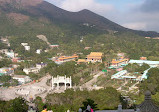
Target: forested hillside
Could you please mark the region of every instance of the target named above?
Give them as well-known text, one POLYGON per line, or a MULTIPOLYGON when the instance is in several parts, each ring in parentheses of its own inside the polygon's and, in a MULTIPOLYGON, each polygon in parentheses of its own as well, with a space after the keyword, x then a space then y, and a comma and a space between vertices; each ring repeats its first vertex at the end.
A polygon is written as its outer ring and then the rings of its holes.
MULTIPOLYGON (((51 44, 60 44, 60 49, 54 51, 53 55, 57 52, 63 52, 64 54, 81 53, 88 54, 90 51, 85 51, 83 47, 92 47, 91 51, 103 51, 106 54, 111 54, 119 52, 125 52, 131 58, 137 59, 140 56, 146 56, 154 60, 159 60, 155 57, 159 55, 158 48, 158 40, 149 39, 145 39, 145 38, 138 35, 151 36, 158 36, 158 34, 153 32, 143 32, 131 30, 125 28, 116 24, 105 18, 87 10, 85 10, 78 12, 70 12, 66 11, 46 2, 33 0, 27 2, 23 0, 22 1, 14 0, 9 1, 1 0, 0 3, 0 36, 4 37, 9 36, 9 40, 11 44, 11 48, 22 55, 25 59, 28 55, 33 56, 32 52, 28 53, 22 52, 23 48, 19 44, 23 42, 28 42, 32 47, 32 51, 34 51, 38 48, 43 49, 47 49, 49 46, 43 41, 39 40, 36 36, 41 34, 46 36, 48 40, 51 44), (81 43, 80 41, 83 37, 83 42, 81 43), (99 21, 97 23, 94 21, 99 21)), ((52 53, 46 55, 52 55, 52 53)))

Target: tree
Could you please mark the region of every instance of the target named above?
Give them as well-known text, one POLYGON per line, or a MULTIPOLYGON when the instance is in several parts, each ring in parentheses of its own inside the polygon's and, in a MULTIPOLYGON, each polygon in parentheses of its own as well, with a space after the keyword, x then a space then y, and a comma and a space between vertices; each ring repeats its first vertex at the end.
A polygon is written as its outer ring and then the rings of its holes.
POLYGON ((27 101, 23 98, 19 97, 20 98, 16 98, 13 100, 9 100, 11 101, 7 102, 6 106, 7 106, 6 112, 26 112, 28 109, 27 101))
POLYGON ((41 112, 42 111, 45 104, 43 103, 42 98, 38 96, 37 98, 36 96, 35 103, 37 106, 39 112, 41 112))
POLYGON ((11 76, 5 75, 1 76, 0 77, 0 82, 4 83, 10 81, 11 80, 11 76))
POLYGON ((97 104, 95 104, 95 102, 91 99, 86 99, 86 101, 83 101, 82 105, 83 103, 83 107, 82 108, 81 106, 82 110, 86 110, 88 105, 91 106, 92 109, 95 110, 97 109, 97 104))

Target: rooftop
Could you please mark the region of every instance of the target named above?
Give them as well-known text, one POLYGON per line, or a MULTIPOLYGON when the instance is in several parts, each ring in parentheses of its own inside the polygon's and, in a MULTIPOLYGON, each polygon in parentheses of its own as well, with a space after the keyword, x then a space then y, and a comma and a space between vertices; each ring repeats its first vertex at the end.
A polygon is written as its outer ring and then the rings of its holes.
POLYGON ((98 56, 100 57, 104 54, 102 52, 91 52, 90 55, 87 56, 98 56))
POLYGON ((12 77, 17 78, 24 78, 28 76, 24 75, 15 75, 12 77))
POLYGON ((141 64, 143 63, 150 64, 159 64, 159 61, 155 61, 143 60, 130 60, 129 63, 135 63, 139 64, 137 63, 141 64))

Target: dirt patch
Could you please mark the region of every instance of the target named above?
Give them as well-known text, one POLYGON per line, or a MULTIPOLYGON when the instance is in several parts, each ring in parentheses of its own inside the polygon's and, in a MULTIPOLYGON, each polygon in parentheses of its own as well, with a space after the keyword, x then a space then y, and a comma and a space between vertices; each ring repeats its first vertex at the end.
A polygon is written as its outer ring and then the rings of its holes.
POLYGON ((40 22, 49 24, 50 22, 48 19, 44 17, 40 17, 39 20, 40 22))
POLYGON ((35 6, 43 2, 43 0, 16 0, 16 1, 24 6, 35 6))
POLYGON ((29 16, 23 15, 24 14, 14 13, 11 13, 7 14, 7 16, 8 18, 13 20, 16 25, 18 25, 28 21, 29 20, 29 16))

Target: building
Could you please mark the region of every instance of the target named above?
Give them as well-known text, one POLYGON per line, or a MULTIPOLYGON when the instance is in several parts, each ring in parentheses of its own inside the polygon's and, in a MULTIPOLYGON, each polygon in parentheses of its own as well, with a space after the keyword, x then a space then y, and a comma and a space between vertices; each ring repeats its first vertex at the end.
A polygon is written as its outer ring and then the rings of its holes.
POLYGON ((57 84, 57 89, 59 89, 60 84, 64 84, 65 88, 65 90, 66 90, 68 83, 69 85, 69 87, 72 88, 72 84, 71 75, 70 77, 66 77, 66 75, 64 76, 58 76, 54 78, 53 76, 52 79, 52 89, 54 89, 57 84))
POLYGON ((2 49, 1 48, 0 53, 5 54, 8 52, 8 49, 2 49))
POLYGON ((27 74, 31 73, 31 72, 36 74, 37 73, 41 72, 39 71, 41 70, 35 67, 31 67, 33 68, 24 68, 23 71, 24 72, 27 74))
POLYGON ((37 54, 41 54, 42 49, 41 51, 41 49, 37 49, 36 52, 37 54))
POLYGON ((91 49, 91 47, 86 47, 83 49, 87 50, 91 49))
POLYGON ((15 53, 12 51, 7 52, 5 53, 8 58, 14 58, 15 57, 15 53))
POLYGON ((22 46, 28 46, 28 43, 21 43, 22 46))
POLYGON ((122 76, 126 75, 128 73, 127 70, 123 70, 111 76, 111 79, 123 79, 122 76))
POLYGON ((141 66, 143 65, 143 63, 147 64, 151 67, 159 67, 159 61, 155 61, 143 60, 130 60, 129 63, 131 64, 135 63, 141 66))
POLYGON ((38 63, 37 65, 36 63, 36 69, 37 67, 40 71, 40 69, 46 67, 48 65, 45 63, 38 63))
POLYGON ((77 64, 85 63, 89 62, 85 59, 78 59, 77 64))
POLYGON ((58 44, 54 44, 49 46, 52 48, 58 48, 60 46, 58 44))
POLYGON ((21 84, 24 84, 28 82, 31 82, 31 80, 29 76, 23 75, 14 75, 12 78, 16 80, 19 80, 17 81, 21 84))
POLYGON ((16 62, 21 62, 21 61, 20 57, 15 57, 11 59, 13 61, 11 62, 18 63, 16 62))
POLYGON ((12 68, 3 67, 5 68, 0 68, 0 76, 5 75, 13 75, 14 73, 14 69, 12 68))
POLYGON ((116 67, 121 66, 128 63, 129 59, 127 58, 121 57, 118 59, 112 59, 111 66, 118 66, 116 67))
POLYGON ((140 60, 147 60, 147 57, 140 57, 140 60))
POLYGON ((91 63, 97 62, 101 62, 102 64, 102 59, 103 53, 101 52, 91 52, 88 56, 87 54, 87 58, 86 58, 88 62, 93 62, 91 63))
POLYGON ((56 63, 61 62, 63 63, 64 62, 73 61, 78 58, 78 55, 75 54, 71 56, 63 56, 59 57, 56 61, 55 59, 55 63, 58 62, 56 63))
POLYGON ((24 46, 25 50, 28 51, 30 50, 30 46, 24 46))

